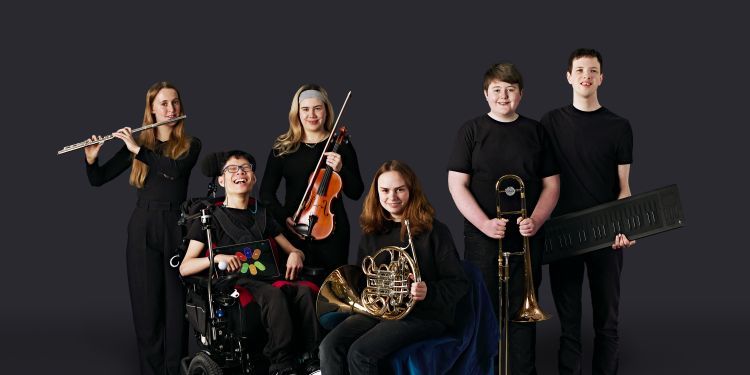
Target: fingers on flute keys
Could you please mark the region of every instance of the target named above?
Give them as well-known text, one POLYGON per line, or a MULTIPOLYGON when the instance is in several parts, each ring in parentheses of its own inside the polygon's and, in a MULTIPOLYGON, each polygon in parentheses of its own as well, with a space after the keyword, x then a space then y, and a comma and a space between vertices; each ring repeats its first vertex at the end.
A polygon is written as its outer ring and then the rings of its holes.
MULTIPOLYGON (((102 146, 103 142, 99 143, 94 143, 89 145, 84 148, 85 155, 87 160, 89 164, 93 164, 98 155, 98 153, 102 146)), ((102 136, 93 135, 88 140, 92 142, 96 142, 102 139, 102 136)))

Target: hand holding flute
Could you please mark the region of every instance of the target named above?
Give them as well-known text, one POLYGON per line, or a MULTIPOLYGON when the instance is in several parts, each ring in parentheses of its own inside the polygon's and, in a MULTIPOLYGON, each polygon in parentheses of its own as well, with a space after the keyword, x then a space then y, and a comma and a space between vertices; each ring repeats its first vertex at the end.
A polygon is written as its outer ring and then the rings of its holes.
POLYGON ((87 148, 86 154, 87 160, 91 164, 97 155, 102 143, 108 140, 115 138, 123 139, 131 152, 138 153, 131 146, 139 147, 131 134, 159 126, 174 123, 186 118, 186 114, 163 121, 133 129, 129 127, 122 128, 114 133, 103 137, 101 136, 93 136, 85 141, 67 146, 57 152, 58 155, 82 148, 87 148), (132 145, 129 145, 125 138, 128 138, 132 140, 132 145), (89 159, 90 152, 93 156, 93 159, 89 159), (89 148, 89 147, 97 144, 97 147, 89 148), (123 131, 127 129, 127 136, 123 131), (124 137, 117 136, 118 133, 124 137))
MULTIPOLYGON (((122 139, 129 151, 136 155, 140 151, 140 147, 137 143, 132 134, 132 131, 130 127, 124 127, 112 133, 112 137, 122 139)), ((89 140, 92 142, 97 142, 83 148, 86 155, 87 164, 93 164, 98 156, 98 154, 104 142, 105 141, 98 142, 103 138, 100 136, 93 135, 89 140)))
POLYGON ((93 135, 88 141, 94 142, 84 148, 87 163, 90 165, 94 164, 98 156, 98 154, 103 144, 102 137, 100 136, 93 135))

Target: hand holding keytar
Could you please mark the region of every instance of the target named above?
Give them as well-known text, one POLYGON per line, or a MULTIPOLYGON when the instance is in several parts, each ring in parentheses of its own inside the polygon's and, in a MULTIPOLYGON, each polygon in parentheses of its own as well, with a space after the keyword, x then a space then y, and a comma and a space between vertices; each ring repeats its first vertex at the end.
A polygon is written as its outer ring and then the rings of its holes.
POLYGON ((616 234, 624 234, 630 241, 673 229, 682 227, 685 222, 677 185, 671 185, 666 187, 622 199, 609 202, 580 211, 553 218, 545 223, 545 242, 543 263, 547 264, 561 259, 586 253, 610 246, 616 234))

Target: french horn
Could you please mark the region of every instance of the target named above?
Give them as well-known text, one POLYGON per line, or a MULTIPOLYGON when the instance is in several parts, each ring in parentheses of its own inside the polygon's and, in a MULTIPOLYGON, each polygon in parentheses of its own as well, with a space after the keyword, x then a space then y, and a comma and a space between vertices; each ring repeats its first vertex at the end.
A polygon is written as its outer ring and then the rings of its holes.
POLYGON ((391 246, 383 247, 370 256, 364 257, 361 267, 346 265, 338 268, 325 278, 317 297, 316 310, 319 321, 324 328, 330 329, 351 314, 356 313, 384 320, 400 320, 411 312, 416 302, 411 295, 411 282, 420 282, 421 278, 408 220, 404 220, 407 231, 408 243, 405 247, 391 246), (412 255, 407 251, 410 247, 412 255), (409 276, 413 274, 413 281, 409 276))

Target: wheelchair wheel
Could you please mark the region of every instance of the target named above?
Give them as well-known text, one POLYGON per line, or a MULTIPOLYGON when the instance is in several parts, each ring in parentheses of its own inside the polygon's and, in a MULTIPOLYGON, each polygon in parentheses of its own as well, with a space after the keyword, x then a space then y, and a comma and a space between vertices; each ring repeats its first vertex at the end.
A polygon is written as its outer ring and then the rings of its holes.
POLYGON ((192 360, 188 368, 188 375, 222 375, 222 369, 205 353, 200 352, 192 360))

